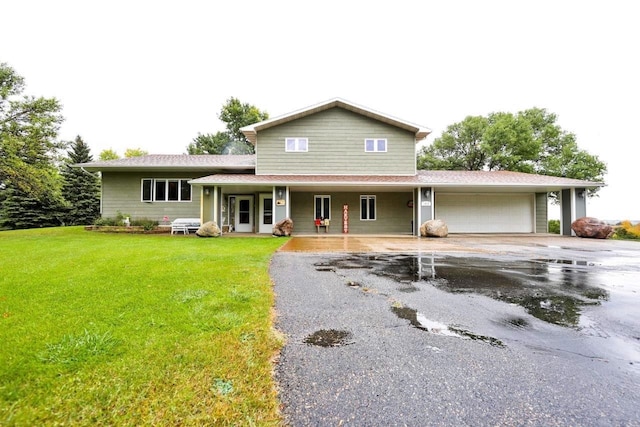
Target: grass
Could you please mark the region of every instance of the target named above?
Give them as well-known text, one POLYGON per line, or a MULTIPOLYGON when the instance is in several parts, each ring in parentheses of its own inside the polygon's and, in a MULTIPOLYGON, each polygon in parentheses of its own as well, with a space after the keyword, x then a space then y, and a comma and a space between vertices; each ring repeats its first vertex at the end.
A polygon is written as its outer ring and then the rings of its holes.
POLYGON ((284 240, 274 238, 239 238, 201 239, 178 236, 89 233, 78 227, 61 228, 0 232, 0 425, 249 425, 280 425, 278 403, 272 375, 272 360, 282 344, 272 327, 273 295, 267 269, 271 256, 284 240))

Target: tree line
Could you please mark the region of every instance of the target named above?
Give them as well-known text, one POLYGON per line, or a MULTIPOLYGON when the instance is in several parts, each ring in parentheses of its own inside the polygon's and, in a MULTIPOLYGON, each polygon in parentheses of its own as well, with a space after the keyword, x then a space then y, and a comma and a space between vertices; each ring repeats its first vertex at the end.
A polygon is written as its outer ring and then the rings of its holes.
POLYGON ((0 229, 28 228, 92 223, 99 215, 99 176, 71 166, 76 163, 92 161, 89 147, 79 135, 72 143, 58 141, 58 129, 63 120, 59 101, 53 98, 36 97, 23 94, 26 82, 7 63, 0 63, 0 229))

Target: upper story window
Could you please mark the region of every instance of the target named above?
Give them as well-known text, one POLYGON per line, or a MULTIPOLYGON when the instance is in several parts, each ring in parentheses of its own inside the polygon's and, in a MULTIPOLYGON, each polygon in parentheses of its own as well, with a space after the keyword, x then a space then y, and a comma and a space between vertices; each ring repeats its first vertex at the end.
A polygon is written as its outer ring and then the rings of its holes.
POLYGON ((387 138, 368 138, 364 140, 365 152, 387 152, 387 138))
POLYGON ((162 201, 172 202, 191 201, 191 185, 188 183, 189 179, 142 179, 141 192, 141 199, 143 202, 162 201))
POLYGON ((308 152, 308 138, 297 138, 289 137, 285 139, 285 152, 308 152))

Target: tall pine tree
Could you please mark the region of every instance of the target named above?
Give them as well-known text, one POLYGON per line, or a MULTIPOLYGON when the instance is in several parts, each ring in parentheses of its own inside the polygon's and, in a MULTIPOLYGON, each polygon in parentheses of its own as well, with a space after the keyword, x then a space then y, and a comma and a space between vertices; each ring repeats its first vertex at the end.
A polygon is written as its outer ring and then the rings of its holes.
POLYGON ((65 206, 61 194, 61 178, 56 165, 59 150, 63 149, 65 144, 57 140, 59 126, 62 120, 60 103, 54 98, 46 98, 23 95, 25 86, 24 79, 5 63, 0 63, 0 228, 26 228, 62 225, 65 206))
POLYGON ((100 181, 97 173, 88 172, 81 168, 73 167, 74 164, 92 162, 93 160, 89 147, 79 135, 72 144, 68 152, 68 157, 62 171, 63 181, 62 194, 64 198, 68 203, 69 207, 66 224, 71 225, 85 225, 92 224, 100 215, 100 181))

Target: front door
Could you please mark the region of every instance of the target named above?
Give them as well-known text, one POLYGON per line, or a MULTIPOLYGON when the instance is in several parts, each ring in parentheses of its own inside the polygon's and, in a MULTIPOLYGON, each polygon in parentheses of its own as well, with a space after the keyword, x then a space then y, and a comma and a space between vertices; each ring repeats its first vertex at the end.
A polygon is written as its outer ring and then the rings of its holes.
POLYGON ((272 194, 268 194, 260 194, 259 199, 259 213, 260 217, 259 222, 259 233, 266 233, 271 234, 273 226, 273 198, 272 194))
POLYGON ((239 195, 241 196, 236 196, 235 217, 235 230, 238 232, 253 232, 253 196, 243 196, 239 195))

